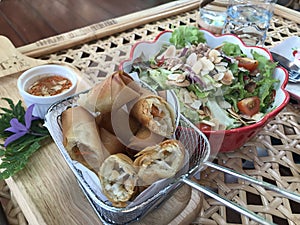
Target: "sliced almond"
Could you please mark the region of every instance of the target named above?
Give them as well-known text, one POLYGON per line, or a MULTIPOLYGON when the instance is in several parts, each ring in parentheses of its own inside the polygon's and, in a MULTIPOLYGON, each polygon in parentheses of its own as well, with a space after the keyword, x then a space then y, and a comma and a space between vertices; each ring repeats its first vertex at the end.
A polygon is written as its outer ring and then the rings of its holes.
POLYGON ((216 60, 221 54, 218 50, 214 49, 210 50, 208 54, 208 58, 211 62, 215 62, 216 60))
POLYGON ((161 55, 156 58, 160 59, 165 58, 165 59, 170 58, 172 58, 176 56, 176 47, 174 45, 170 45, 161 55))
POLYGON ((227 70, 224 75, 223 79, 221 81, 223 84, 228 85, 232 84, 232 82, 234 78, 234 77, 231 70, 227 70))
POLYGON ((186 60, 186 64, 190 65, 192 67, 197 61, 197 54, 195 53, 191 53, 193 54, 190 54, 186 60))
POLYGON ((203 66, 202 62, 198 60, 192 67, 192 71, 197 74, 200 74, 201 70, 202 70, 203 66))
POLYGON ((179 69, 179 68, 183 65, 179 63, 177 64, 170 69, 172 72, 173 72, 179 69))
POLYGON ((187 80, 182 81, 184 82, 177 82, 172 80, 168 80, 166 83, 168 84, 166 85, 172 85, 180 87, 188 87, 190 84, 191 83, 187 80))
POLYGON ((215 66, 208 58, 204 57, 200 59, 200 61, 202 64, 202 70, 204 71, 208 71, 208 72, 213 70, 215 67, 215 66))
POLYGON ((219 65, 215 65, 215 69, 220 73, 222 72, 223 73, 227 71, 227 68, 225 66, 219 65))
POLYGON ((168 80, 173 81, 180 83, 185 81, 186 80, 186 76, 184 74, 178 73, 173 73, 171 74, 170 74, 167 76, 168 80))
POLYGON ((219 81, 223 79, 224 75, 224 73, 218 73, 214 75, 213 78, 215 81, 219 81))

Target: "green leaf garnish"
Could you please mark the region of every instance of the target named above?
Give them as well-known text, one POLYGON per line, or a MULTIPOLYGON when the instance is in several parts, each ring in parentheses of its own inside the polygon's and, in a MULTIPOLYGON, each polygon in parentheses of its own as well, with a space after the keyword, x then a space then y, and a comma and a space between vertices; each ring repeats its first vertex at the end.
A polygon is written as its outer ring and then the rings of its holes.
POLYGON ((38 150, 41 146, 41 142, 50 136, 49 132, 43 125, 43 120, 39 118, 32 116, 32 112, 34 105, 28 107, 27 112, 24 108, 20 100, 15 106, 11 99, 7 98, 1 98, 8 103, 9 107, 8 108, 0 107, 0 139, 4 140, 4 145, 2 142, 0 145, 0 155, 1 159, 0 170, 0 180, 6 179, 15 174, 24 168, 28 161, 31 155, 38 150))
POLYGON ((199 30, 200 29, 194 26, 180 26, 174 30, 170 39, 170 43, 174 44, 176 47, 177 48, 183 48, 187 46, 189 46, 193 44, 205 43, 206 41, 206 39, 204 37, 204 33, 199 30))

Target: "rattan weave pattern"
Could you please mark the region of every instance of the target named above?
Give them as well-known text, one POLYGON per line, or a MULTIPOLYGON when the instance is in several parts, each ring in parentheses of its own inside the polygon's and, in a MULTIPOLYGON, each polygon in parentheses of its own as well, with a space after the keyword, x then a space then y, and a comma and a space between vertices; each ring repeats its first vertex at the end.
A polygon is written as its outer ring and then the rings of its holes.
MULTIPOLYGON (((217 162, 238 171, 272 183, 290 190, 300 192, 300 109, 290 105, 264 128, 257 136, 236 152, 221 154, 217 157, 217 162)), ((161 31, 186 24, 197 25, 198 9, 164 19, 104 38, 86 43, 72 48, 41 57, 54 62, 59 61, 69 63, 81 70, 91 82, 99 82, 107 75, 118 69, 120 62, 128 58, 132 45, 137 42, 143 40, 151 41, 161 31)), ((279 195, 243 181, 235 179, 220 172, 208 169, 201 174, 201 183, 211 187, 224 196, 247 207, 253 211, 259 213, 275 223, 293 225, 300 224, 300 204, 283 198, 279 195)), ((203 209, 193 224, 218 225, 216 224, 257 224, 247 218, 236 213, 210 198, 206 198, 203 203, 203 209)), ((266 43, 267 48, 274 46, 290 36, 300 36, 300 24, 275 15, 272 20, 266 43)), ((22 223, 15 223, 7 207, 6 210, 11 224, 26 224, 26 220, 22 223)), ((12 200, 8 190, 4 187, 6 198, 12 200)), ((22 212, 19 217, 21 222, 22 212)))
MULTIPOLYGON (((300 122, 299 109, 290 105, 272 121, 253 139, 237 151, 232 153, 222 154, 218 155, 218 163, 238 171, 252 176, 257 179, 269 182, 283 188, 296 192, 300 192, 300 163, 299 159, 300 153, 300 122)), ((264 216, 269 220, 277 224, 300 224, 300 204, 282 197, 282 196, 271 191, 266 190, 258 186, 250 184, 233 178, 220 172, 214 171, 208 169, 202 174, 204 178, 199 182, 217 189, 219 193, 234 201, 247 207, 251 210, 264 216)), ((230 224, 230 222, 234 222, 238 224, 253 224, 247 218, 236 213, 226 208, 219 203, 211 199, 206 199, 204 204, 203 209, 196 222, 202 224, 230 224), (231 220, 235 217, 235 221, 231 220), (229 213, 232 215, 228 217, 229 213)))
POLYGON ((0 182, 0 200, 2 204, 4 209, 4 213, 5 213, 9 224, 12 225, 27 225, 28 223, 24 215, 14 197, 10 191, 9 187, 6 184, 3 180, 1 181, 0 182))
MULTIPOLYGON (((87 43, 79 46, 42 57, 42 59, 46 59, 52 61, 60 61, 70 63, 78 68, 87 75, 87 78, 92 81, 97 82, 104 78, 107 75, 118 69, 120 62, 129 58, 131 46, 138 41, 149 41, 154 40, 155 36, 164 30, 169 30, 180 25, 197 25, 198 10, 194 10, 189 12, 184 13, 164 19, 116 34, 112 36, 87 43)), ((272 20, 268 33, 268 37, 264 45, 268 48, 272 47, 281 42, 289 36, 300 36, 300 24, 275 15, 272 20)))

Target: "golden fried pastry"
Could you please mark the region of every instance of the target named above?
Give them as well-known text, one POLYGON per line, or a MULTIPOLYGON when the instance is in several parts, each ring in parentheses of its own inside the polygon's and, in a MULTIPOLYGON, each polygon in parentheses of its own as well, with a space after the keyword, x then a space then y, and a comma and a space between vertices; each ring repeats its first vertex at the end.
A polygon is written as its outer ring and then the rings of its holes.
POLYGON ((88 92, 80 95, 78 100, 78 104, 91 112, 99 112, 104 113, 112 111, 113 106, 116 108, 118 108, 130 101, 140 96, 138 92, 140 88, 133 80, 129 75, 122 71, 119 71, 114 73, 101 82, 96 85, 88 92))
POLYGON ((147 95, 149 96, 142 97, 134 104, 129 113, 138 120, 142 125, 146 127, 151 131, 162 136, 167 137, 171 137, 175 130, 175 114, 173 109, 166 100, 161 97, 154 95, 147 95))
POLYGON ((98 173, 102 189, 102 193, 112 202, 113 206, 118 207, 125 207, 136 191, 136 186, 137 180, 136 171, 130 158, 124 154, 119 153, 110 156, 104 161, 98 173))
POLYGON ((109 154, 105 149, 100 139, 99 130, 96 124, 94 116, 82 107, 72 107, 74 108, 69 108, 62 113, 61 117, 63 140, 63 144, 72 159, 77 161, 81 163, 90 169, 97 171, 104 160, 109 154))
POLYGON ((151 131, 146 127, 141 126, 134 136, 131 137, 129 143, 127 147, 132 151, 130 152, 135 152, 134 156, 137 152, 138 152, 144 149, 149 146, 153 146, 160 143, 161 142, 166 138, 162 136, 155 133, 151 131))
POLYGON ((97 125, 98 123, 99 128, 103 128, 118 137, 118 138, 124 145, 128 145, 129 141, 130 138, 137 133, 141 125, 140 124, 136 119, 129 115, 127 111, 126 111, 122 108, 119 109, 114 111, 115 112, 110 112, 102 114, 96 117, 97 125))
POLYGON ((121 153, 125 151, 125 147, 115 135, 103 128, 100 128, 100 134, 101 140, 106 150, 111 154, 121 153))
POLYGON ((155 182, 161 179, 165 178, 169 178, 173 176, 183 167, 184 163, 185 154, 185 150, 182 144, 178 140, 173 139, 169 140, 166 140, 157 145, 151 147, 147 147, 136 155, 137 158, 133 161, 138 170, 138 177, 142 181, 141 185, 146 186, 150 185, 155 182))

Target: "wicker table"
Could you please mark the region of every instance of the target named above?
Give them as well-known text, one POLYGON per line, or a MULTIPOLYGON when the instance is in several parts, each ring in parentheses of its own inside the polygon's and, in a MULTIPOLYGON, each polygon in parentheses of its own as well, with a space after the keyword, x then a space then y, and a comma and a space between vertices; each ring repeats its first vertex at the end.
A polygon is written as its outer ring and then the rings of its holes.
MULTIPOLYGON (((50 38, 19 48, 19 52, 47 62, 66 62, 78 68, 87 79, 94 83, 100 81, 106 76, 117 70, 120 62, 128 58, 131 46, 136 42, 142 40, 152 40, 160 31, 185 24, 197 25, 198 7, 198 1, 174 1, 174 2, 141 12, 107 21, 50 38)), ((86 224, 100 224, 99 220, 81 191, 73 175, 53 142, 34 154, 26 168, 13 177, 6 181, 11 191, 27 220, 31 225, 86 224)), ((237 151, 218 155, 216 162, 230 168, 295 192, 300 192, 300 113, 298 105, 291 103, 254 138, 237 151)), ((277 194, 238 179, 231 179, 225 174, 207 168, 203 173, 199 182, 214 189, 220 194, 240 204, 278 224, 300 224, 300 205, 277 194)), ((202 207, 193 206, 197 213, 188 210, 184 216, 189 220, 179 220, 183 224, 189 223, 210 225, 221 224, 256 224, 246 217, 238 214, 227 208, 215 200, 205 197, 201 203, 197 200, 202 207)), ((271 23, 266 42, 266 48, 274 46, 290 36, 300 36, 300 27, 299 23, 300 13, 278 5, 271 23)), ((24 69, 26 65, 20 65, 17 59, 11 59, 10 65, 19 65, 18 71, 10 72, 12 74, 0 78, 1 88, 0 95, 17 99, 21 98, 16 92, 15 82, 20 71, 24 69)), ((200 198, 189 193, 189 197, 194 200, 200 198)), ((2 74, 6 70, 2 66, 2 74)))

